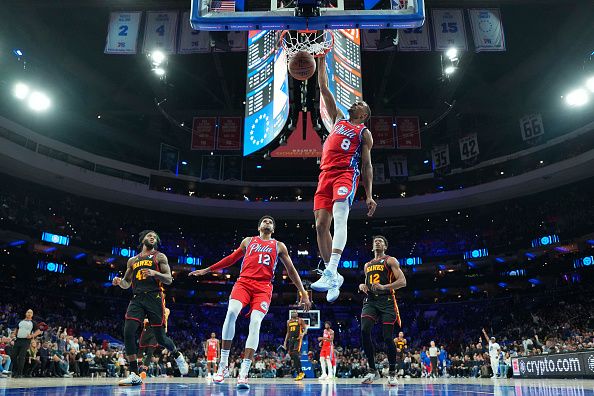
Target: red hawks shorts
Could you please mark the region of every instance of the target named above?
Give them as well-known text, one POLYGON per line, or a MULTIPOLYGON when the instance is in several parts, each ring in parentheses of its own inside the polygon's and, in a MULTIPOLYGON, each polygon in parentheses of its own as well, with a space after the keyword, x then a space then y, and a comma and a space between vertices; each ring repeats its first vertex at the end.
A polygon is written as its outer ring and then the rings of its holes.
POLYGON ((240 301, 244 307, 249 305, 250 309, 248 315, 254 310, 257 310, 265 314, 266 314, 269 308, 271 300, 273 287, 271 283, 244 279, 240 278, 235 284, 230 295, 230 299, 234 299, 240 301))
POLYGON ((314 196, 314 210, 325 209, 331 212, 334 202, 348 200, 349 205, 352 205, 358 185, 359 177, 359 172, 352 169, 333 169, 320 172, 317 189, 314 196))
POLYGON ((320 354, 320 358, 331 358, 333 354, 333 346, 330 344, 324 343, 321 350, 320 354))

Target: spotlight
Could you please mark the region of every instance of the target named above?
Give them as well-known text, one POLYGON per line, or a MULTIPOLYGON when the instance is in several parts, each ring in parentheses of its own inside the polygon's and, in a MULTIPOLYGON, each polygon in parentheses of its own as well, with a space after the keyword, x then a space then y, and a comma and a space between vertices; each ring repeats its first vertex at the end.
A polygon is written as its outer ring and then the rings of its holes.
POLYGON ((23 55, 23 54, 22 50, 18 49, 14 49, 13 52, 14 55, 18 57, 22 57, 23 55))
POLYGON ((26 84, 22 83, 16 83, 14 89, 14 94, 16 98, 20 100, 24 100, 29 94, 30 89, 29 88, 26 84))
POLYGON ((451 48, 446 51, 446 56, 452 61, 456 60, 457 58, 458 50, 455 48, 451 48))
POLYGON ((186 165, 188 165, 188 162, 186 161, 181 161, 181 164, 185 166, 186 165))
POLYGON ((453 66, 449 66, 447 67, 446 67, 444 71, 446 75, 450 75, 454 73, 456 69, 457 68, 453 66))
POLYGON ((166 57, 164 53, 162 51, 156 50, 150 54, 150 55, 152 62, 155 66, 158 66, 165 61, 166 57))
POLYGON ((270 152, 269 151, 267 152, 263 155, 263 159, 268 160, 272 159, 271 158, 270 152))
POLYGON ((565 99, 568 106, 573 107, 577 107, 585 105, 588 101, 589 100, 588 95, 585 89, 581 88, 573 91, 568 94, 565 99))
POLYGON ((165 70, 163 68, 157 67, 158 68, 154 68, 153 71, 157 76, 161 77, 165 75, 165 70))
POLYGON ((592 92, 594 92, 594 76, 592 77, 590 77, 586 82, 586 87, 592 92))
POLYGON ((50 106, 51 102, 49 98, 43 93, 39 92, 33 92, 29 97, 28 104, 31 109, 35 111, 43 111, 47 110, 50 106))

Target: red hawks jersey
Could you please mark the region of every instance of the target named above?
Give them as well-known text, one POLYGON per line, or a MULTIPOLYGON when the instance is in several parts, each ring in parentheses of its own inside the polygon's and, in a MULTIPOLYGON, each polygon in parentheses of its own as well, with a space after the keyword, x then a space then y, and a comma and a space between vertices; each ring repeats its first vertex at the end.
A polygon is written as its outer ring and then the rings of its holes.
POLYGON ((207 344, 207 351, 209 355, 216 355, 218 350, 218 340, 216 339, 208 339, 207 344))
POLYGON ((274 272, 277 264, 278 256, 278 243, 275 239, 263 240, 257 236, 253 236, 248 245, 242 262, 240 274, 240 279, 272 282, 274 277, 274 272))
POLYGON ((364 124, 355 125, 346 120, 341 120, 335 124, 330 134, 327 138, 323 146, 323 151, 320 166, 320 170, 339 169, 348 169, 359 170, 359 160, 361 156, 361 148, 363 140, 362 133, 366 128, 364 124))

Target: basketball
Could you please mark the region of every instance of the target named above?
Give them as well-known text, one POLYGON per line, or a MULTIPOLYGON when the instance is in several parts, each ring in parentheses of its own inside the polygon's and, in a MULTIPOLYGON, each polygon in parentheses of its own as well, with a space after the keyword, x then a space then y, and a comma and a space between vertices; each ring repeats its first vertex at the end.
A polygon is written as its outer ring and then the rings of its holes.
POLYGON ((305 51, 300 51, 290 58, 288 66, 288 70, 292 77, 298 80, 304 81, 310 78, 314 75, 316 68, 316 63, 314 57, 309 53, 305 51))

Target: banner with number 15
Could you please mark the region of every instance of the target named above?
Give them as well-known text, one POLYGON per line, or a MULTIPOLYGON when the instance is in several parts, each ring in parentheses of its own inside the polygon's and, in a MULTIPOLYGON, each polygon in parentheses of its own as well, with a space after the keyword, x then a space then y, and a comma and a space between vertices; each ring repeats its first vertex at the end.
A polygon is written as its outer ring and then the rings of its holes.
POLYGON ((148 11, 146 18, 143 51, 145 53, 149 53, 155 50, 159 50, 167 54, 171 54, 175 53, 175 45, 177 40, 178 20, 178 11, 148 11))

